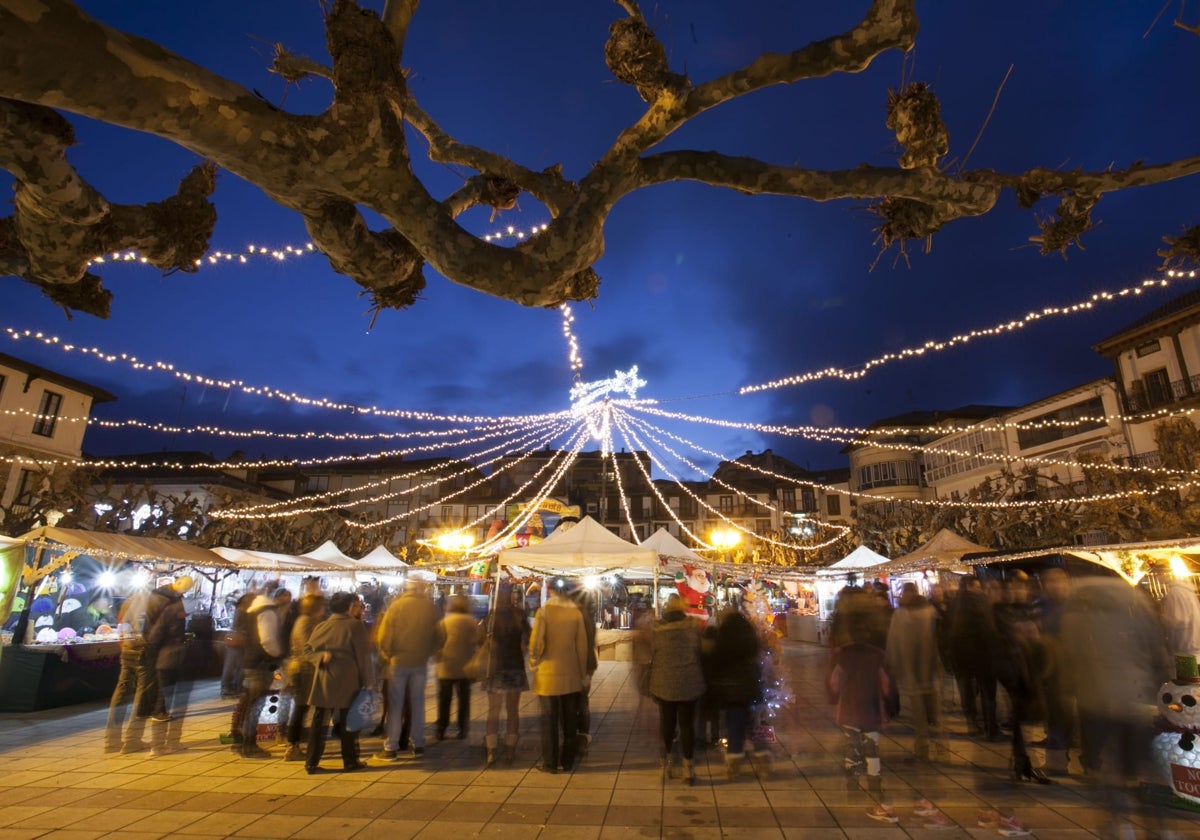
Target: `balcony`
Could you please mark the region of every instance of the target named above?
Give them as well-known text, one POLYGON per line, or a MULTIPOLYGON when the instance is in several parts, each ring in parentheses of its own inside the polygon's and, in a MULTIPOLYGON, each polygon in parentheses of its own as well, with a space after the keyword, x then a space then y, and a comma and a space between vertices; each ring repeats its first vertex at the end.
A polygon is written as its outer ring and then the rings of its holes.
MULTIPOLYGON (((1200 373, 1187 379, 1173 381, 1166 385, 1157 385, 1147 388, 1136 388, 1127 395, 1126 402, 1128 414, 1135 415, 1147 412, 1193 398, 1200 394, 1200 373)), ((1140 385, 1142 380, 1138 380, 1136 384, 1140 385)))

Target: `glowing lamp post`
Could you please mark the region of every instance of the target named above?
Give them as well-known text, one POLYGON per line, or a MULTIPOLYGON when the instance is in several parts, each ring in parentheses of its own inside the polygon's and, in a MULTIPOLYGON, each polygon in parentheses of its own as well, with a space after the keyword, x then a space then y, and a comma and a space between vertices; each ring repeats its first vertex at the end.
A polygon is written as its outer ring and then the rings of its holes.
POLYGON ((465 554, 475 545, 475 538, 469 534, 459 532, 451 533, 442 534, 435 538, 434 542, 440 550, 449 553, 460 553, 465 554))
POLYGON ((710 544, 721 552, 724 559, 727 559, 728 553, 738 545, 741 541, 741 535, 738 531, 731 529, 716 529, 710 533, 710 544))

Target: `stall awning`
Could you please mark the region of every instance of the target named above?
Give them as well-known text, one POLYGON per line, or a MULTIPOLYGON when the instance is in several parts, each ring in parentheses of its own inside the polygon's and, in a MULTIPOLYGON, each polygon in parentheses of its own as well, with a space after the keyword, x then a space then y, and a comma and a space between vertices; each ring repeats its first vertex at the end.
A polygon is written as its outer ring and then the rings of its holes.
POLYGON ((19 539, 34 546, 52 544, 71 547, 90 555, 146 562, 163 562, 207 568, 229 568, 232 564, 212 551, 183 541, 129 535, 118 533, 57 528, 46 526, 24 534, 19 539))
POLYGON ((506 566, 516 566, 542 573, 576 575, 584 575, 616 570, 636 571, 650 575, 659 561, 656 551, 626 541, 609 531, 590 517, 586 517, 569 529, 558 529, 537 545, 500 551, 499 564, 506 566))
POLYGON ((1086 546, 1075 545, 1004 553, 993 553, 968 557, 963 562, 968 566, 1022 561, 1053 555, 1069 555, 1103 566, 1117 574, 1133 585, 1143 576, 1151 564, 1169 565, 1173 557, 1200 555, 1200 537, 1183 537, 1172 540, 1086 546))
POLYGON ((888 562, 888 558, 870 549, 864 545, 860 545, 844 558, 826 567, 817 570, 816 574, 821 577, 844 577, 850 574, 856 574, 866 569, 874 569, 880 565, 888 562))
POLYGON ((878 574, 896 575, 926 569, 941 571, 966 571, 962 561, 966 556, 992 550, 944 528, 913 552, 894 559, 874 570, 878 574))

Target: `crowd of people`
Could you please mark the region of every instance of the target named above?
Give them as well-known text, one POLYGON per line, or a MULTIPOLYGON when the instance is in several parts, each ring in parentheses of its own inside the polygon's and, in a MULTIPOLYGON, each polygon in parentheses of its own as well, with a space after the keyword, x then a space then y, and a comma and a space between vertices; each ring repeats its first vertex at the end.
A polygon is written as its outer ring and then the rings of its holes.
MULTIPOLYGON (((1147 709, 1170 672, 1170 652, 1200 653, 1200 603, 1189 583, 1174 582, 1157 605, 1142 589, 1110 577, 1069 578, 1063 568, 1044 569, 1033 577, 1014 567, 1002 575, 964 576, 954 592, 905 582, 894 605, 884 583, 842 589, 832 617, 827 687, 845 737, 843 764, 849 790, 865 789, 875 802, 870 816, 889 823, 898 819, 883 789, 880 737, 886 725, 902 711, 913 732, 913 759, 935 763, 949 758, 944 713, 956 695, 970 738, 1009 743, 1011 782, 1045 784, 1070 772, 1073 754, 1090 782, 1101 786, 1114 819, 1124 821, 1139 806, 1128 784, 1145 776, 1152 737, 1147 709), (1030 747, 1044 749, 1045 761, 1034 763, 1030 747), (1030 742, 1036 724, 1043 736, 1030 742)), ((541 704, 541 771, 571 772, 590 744, 589 690, 597 664, 595 611, 586 590, 557 578, 530 622, 514 588, 500 587, 485 618, 477 620, 465 595, 434 600, 426 583, 412 578, 397 597, 376 606, 373 624, 359 593, 322 593, 318 579, 308 579, 297 598, 274 581, 238 599, 221 682, 222 696, 236 699, 226 740, 243 759, 272 757, 259 735, 268 694, 281 695, 276 715, 288 761, 303 761, 308 773, 320 773, 328 722, 339 739, 343 771, 365 767, 347 712, 362 691, 379 691, 383 700, 380 761, 421 756, 426 750, 426 684, 432 666, 437 685, 434 739, 469 736, 473 682, 478 681, 488 703, 483 741, 486 766, 512 762, 521 733, 520 695, 532 690, 541 704)), ((698 619, 678 595, 670 596, 660 614, 633 630, 638 689, 659 706, 661 778, 695 783, 695 752, 724 738, 727 775, 733 779, 754 748, 748 733, 765 696, 761 630, 739 608, 698 619)), ((177 750, 187 694, 177 690, 183 665, 186 616, 181 599, 193 583, 184 575, 124 601, 120 621, 141 630, 125 640, 106 730, 105 751, 177 750)), ((1002 832, 1028 833, 1015 819, 996 814, 1002 832)), ((921 804, 935 824, 936 806, 921 804)))
MULTIPOLYGON (((1143 590, 1111 576, 1070 579, 1063 568, 1045 568, 1034 577, 1017 568, 990 577, 965 576, 954 593, 934 584, 926 597, 912 581, 904 584, 894 607, 885 583, 847 587, 839 593, 832 622, 828 688, 845 736, 844 763, 848 789, 859 790, 861 776, 875 801, 871 817, 892 824, 898 819, 883 790, 879 744, 883 727, 902 711, 913 732, 914 759, 937 762, 947 756, 943 706, 956 693, 968 737, 1010 744, 1009 769, 1012 783, 1052 784, 1052 777, 1068 775, 1073 752, 1089 781, 1100 787, 1117 826, 1128 826, 1131 812, 1142 807, 1129 786, 1149 775, 1152 715, 1157 689, 1172 676, 1169 652, 1200 652, 1200 602, 1189 581, 1170 584, 1167 598, 1157 605, 1143 590), (1045 762, 1035 766, 1029 747, 1044 748, 1045 762), (1032 726, 1040 724, 1043 736, 1031 743, 1032 726)), ((994 813, 990 818, 1012 837, 1029 833, 1017 820, 994 813)), ((937 808, 923 802, 927 815, 937 820, 937 808)))
MULTIPOLYGON (((317 578, 308 578, 297 597, 275 580, 239 596, 233 607, 220 684, 222 698, 234 700, 229 732, 221 737, 242 759, 270 758, 273 738, 263 739, 264 720, 286 746, 285 760, 303 762, 308 773, 320 773, 327 729, 339 738, 343 772, 363 768, 358 733, 346 725, 349 709, 362 690, 380 692, 385 713, 374 733, 384 739, 375 759, 391 762, 406 754, 418 759, 426 751, 426 684, 432 666, 437 686, 433 739, 468 738, 473 684, 477 680, 488 702, 483 742, 486 766, 513 762, 521 733, 520 698, 528 690, 539 698, 542 724, 540 770, 547 773, 570 772, 590 745, 589 685, 598 665, 594 606, 586 589, 556 578, 531 622, 517 598, 519 590, 502 587, 485 619, 477 620, 465 595, 434 600, 425 582, 411 578, 396 597, 377 607, 373 624, 364 620, 368 609, 360 593, 323 593, 317 578)), ((751 705, 761 701, 758 633, 736 609, 707 624, 684 612, 684 601, 674 595, 645 635, 646 692, 661 708, 663 779, 678 775, 687 785, 695 781, 694 758, 698 738, 705 745, 716 743, 717 721, 695 712, 700 705, 723 711, 729 773, 734 776, 746 750, 751 705), (673 759, 677 743, 683 763, 673 759)), ((186 692, 174 692, 183 665, 186 619, 181 597, 193 583, 185 575, 124 601, 120 621, 140 630, 123 640, 120 679, 110 702, 105 751, 168 753, 179 749, 186 692)))

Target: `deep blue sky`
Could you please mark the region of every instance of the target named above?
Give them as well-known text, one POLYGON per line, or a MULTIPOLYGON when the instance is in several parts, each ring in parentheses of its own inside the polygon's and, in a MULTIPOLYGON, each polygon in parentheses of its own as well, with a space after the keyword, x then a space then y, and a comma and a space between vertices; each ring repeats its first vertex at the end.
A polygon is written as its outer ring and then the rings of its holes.
MULTIPOLYGON (((638 364, 652 395, 672 410, 758 422, 863 425, 896 413, 977 403, 1022 404, 1111 372, 1089 346, 1187 286, 923 359, 891 365, 860 382, 812 384, 756 396, 686 399, 831 365, 851 366, 884 353, 1131 285, 1155 272, 1161 236, 1200 223, 1199 179, 1103 198, 1093 215, 1100 224, 1068 258, 1042 257, 1027 243, 1052 201, 1022 212, 1010 193, 988 217, 956 222, 936 236, 930 254, 910 247, 910 266, 887 253, 874 268, 873 219, 859 201, 818 204, 796 199, 742 196, 693 184, 666 185, 629 196, 610 215, 599 300, 573 306, 587 380, 638 364)), ((705 113, 665 143, 826 168, 894 164, 897 151, 884 123, 887 88, 922 79, 937 92, 950 133, 952 161, 966 155, 1011 64, 1014 69, 967 167, 1015 171, 1034 166, 1093 169, 1192 156, 1200 118, 1187 96, 1200 71, 1200 39, 1170 25, 1175 3, 1144 38, 1162 3, 1043 2, 999 4, 927 2, 917 5, 923 26, 913 55, 885 54, 865 72, 773 88, 705 113)), ((116 296, 109 321, 78 315, 70 322, 34 288, 9 280, 0 299, 2 326, 40 329, 78 343, 170 362, 183 369, 358 403, 433 411, 502 414, 543 412, 565 407, 571 379, 557 311, 520 308, 456 286, 427 268, 428 288, 412 310, 383 312, 371 330, 367 300, 318 255, 280 265, 262 262, 165 277, 146 267, 110 266, 100 271, 116 296)), ((535 169, 559 163, 576 178, 644 108, 635 91, 611 79, 601 54, 610 23, 624 13, 612 2, 424 0, 413 22, 404 58, 421 106, 460 140, 498 150, 535 169)), ((330 90, 321 80, 288 90, 266 70, 274 41, 316 58, 325 57, 317 2, 83 3, 101 21, 154 40, 298 112, 323 110, 330 90)), ((869 3, 666 2, 645 5, 675 67, 701 82, 745 64, 762 51, 785 51, 850 27, 869 3)), ((3 349, 108 388, 120 397, 101 417, 295 429, 368 426, 327 412, 297 412, 278 402, 217 393, 21 342, 3 349)), ((74 118, 80 142, 70 155, 82 174, 114 202, 146 202, 170 194, 195 157, 162 141, 74 118)), ((212 248, 241 251, 249 243, 279 246, 307 241, 300 219, 226 172, 214 195, 219 215, 212 248)), ((769 447, 813 468, 845 466, 837 447, 674 423, 671 430, 732 456, 769 447)), ((279 454, 297 447, 91 431, 85 446, 104 455, 174 447, 279 454)), ((523 194, 519 208, 492 221, 476 210, 461 221, 477 234, 549 221, 535 201, 523 194)), ((438 197, 460 183, 454 171, 415 161, 438 197)))

